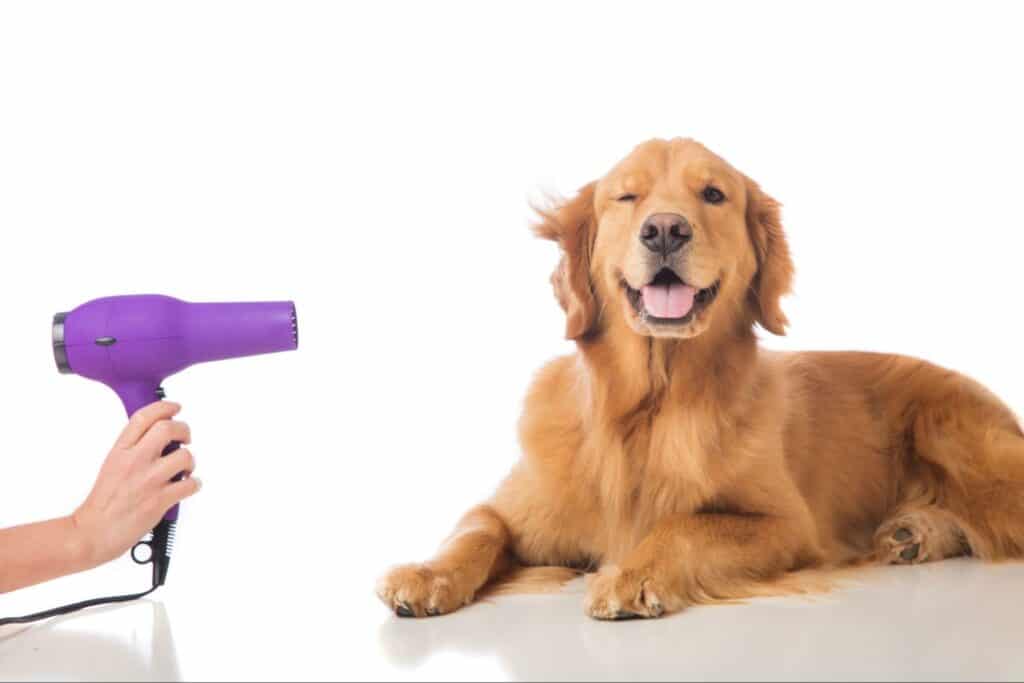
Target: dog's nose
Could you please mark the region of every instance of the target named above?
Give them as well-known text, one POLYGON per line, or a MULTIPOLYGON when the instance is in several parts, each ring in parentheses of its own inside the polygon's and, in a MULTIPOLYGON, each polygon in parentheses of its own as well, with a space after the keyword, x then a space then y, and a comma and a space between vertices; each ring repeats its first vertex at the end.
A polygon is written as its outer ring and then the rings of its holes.
POLYGON ((658 213, 648 217, 642 225, 640 233, 640 240, 649 250, 667 256, 683 247, 693 237, 693 230, 686 218, 678 214, 666 213, 658 213))

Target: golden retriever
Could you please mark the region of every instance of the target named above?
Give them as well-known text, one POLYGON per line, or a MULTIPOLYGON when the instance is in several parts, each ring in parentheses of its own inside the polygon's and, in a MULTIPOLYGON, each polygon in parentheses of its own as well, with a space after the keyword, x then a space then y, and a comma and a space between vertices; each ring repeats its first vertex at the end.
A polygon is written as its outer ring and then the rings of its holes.
POLYGON ((781 335, 788 324, 779 300, 789 290, 793 269, 777 203, 751 180, 694 140, 677 139, 644 142, 602 179, 582 187, 578 195, 543 216, 535 232, 558 243, 563 255, 552 281, 578 352, 545 365, 530 388, 520 426, 523 457, 489 502, 469 512, 433 561, 392 570, 378 584, 379 597, 400 616, 436 616, 456 610, 518 566, 599 570, 589 578, 584 611, 597 619, 655 618, 697 603, 755 595, 795 570, 872 562, 914 564, 969 554, 992 561, 1024 554, 1024 435, 1010 410, 983 387, 963 376, 913 358, 857 352, 776 353, 758 348, 754 324, 781 335))

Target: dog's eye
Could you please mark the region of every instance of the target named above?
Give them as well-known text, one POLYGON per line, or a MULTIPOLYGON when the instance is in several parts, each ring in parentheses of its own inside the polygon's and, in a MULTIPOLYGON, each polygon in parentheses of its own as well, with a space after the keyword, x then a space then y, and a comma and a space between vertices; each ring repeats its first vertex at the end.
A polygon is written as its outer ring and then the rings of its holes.
POLYGON ((726 197, 722 191, 710 185, 705 187, 702 193, 702 197, 706 203, 716 205, 725 201, 726 197))
POLYGON ((637 194, 627 193, 616 197, 616 201, 623 202, 634 202, 637 198, 637 194))

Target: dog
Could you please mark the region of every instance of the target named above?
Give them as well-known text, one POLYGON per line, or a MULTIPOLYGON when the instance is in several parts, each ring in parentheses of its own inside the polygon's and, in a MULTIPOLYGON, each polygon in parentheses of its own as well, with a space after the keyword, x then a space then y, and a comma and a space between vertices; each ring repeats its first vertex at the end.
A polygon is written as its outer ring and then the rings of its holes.
POLYGON ((578 352, 545 365, 529 390, 519 429, 523 457, 488 503, 469 511, 433 561, 394 569, 379 582, 378 596, 400 616, 423 617, 451 613, 526 566, 590 572, 584 603, 586 615, 604 620, 662 617, 696 604, 788 591, 784 581, 804 569, 858 566, 868 563, 918 564, 967 554, 993 562, 1024 554, 1024 434, 1013 413, 985 388, 960 374, 909 357, 857 352, 774 353, 758 347, 755 326, 782 336, 788 324, 779 301, 789 291, 794 270, 777 202, 746 176, 693 139, 655 140, 644 142, 607 174, 552 210, 542 212, 535 233, 560 245, 561 259, 551 281, 578 352))

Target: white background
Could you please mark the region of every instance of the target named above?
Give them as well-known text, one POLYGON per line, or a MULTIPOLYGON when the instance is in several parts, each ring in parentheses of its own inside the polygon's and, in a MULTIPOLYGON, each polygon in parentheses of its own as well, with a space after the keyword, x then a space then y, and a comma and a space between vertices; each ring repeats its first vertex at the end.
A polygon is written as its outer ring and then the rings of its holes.
MULTIPOLYGON (((486 497, 518 456, 514 426, 531 373, 552 356, 572 351, 547 282, 556 249, 531 237, 529 202, 574 191, 651 136, 695 136, 781 199, 798 271, 797 292, 785 305, 793 325, 789 337, 764 340, 771 347, 887 350, 922 356, 976 376, 1018 409, 1024 405, 1020 352, 1021 157, 1024 152, 1020 25, 1013 3, 750 3, 246 3, 26 2, 0 5, 0 345, 1 527, 67 513, 83 498, 124 417, 112 391, 56 372, 48 343, 51 315, 103 294, 159 292, 191 300, 296 299, 302 346, 298 353, 197 367, 164 383, 192 425, 204 492, 186 505, 159 625, 177 652, 172 671, 147 650, 151 605, 83 617, 0 642, 0 677, 181 676, 186 678, 513 677, 532 671, 482 645, 414 657, 438 626, 395 624, 371 594, 375 579, 391 563, 426 558, 464 509, 486 497)), ((146 573, 123 560, 86 575, 0 598, 0 617, 145 585, 146 573)), ((512 634, 550 624, 543 600, 525 599, 534 610, 495 622, 512 634)), ((669 620, 684 631, 705 613, 727 632, 748 613, 721 607, 669 620)), ((587 629, 573 594, 564 632, 587 629)), ((883 600, 870 617, 886 623, 898 609, 883 600)), ((819 673, 842 673, 840 660, 821 660, 819 673)), ((599 651, 621 642, 602 629, 599 651)), ((468 621, 467 639, 490 627, 468 621)))

